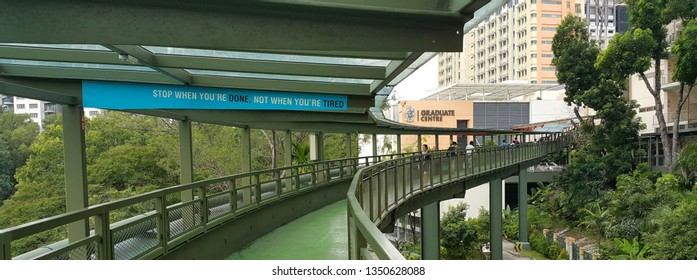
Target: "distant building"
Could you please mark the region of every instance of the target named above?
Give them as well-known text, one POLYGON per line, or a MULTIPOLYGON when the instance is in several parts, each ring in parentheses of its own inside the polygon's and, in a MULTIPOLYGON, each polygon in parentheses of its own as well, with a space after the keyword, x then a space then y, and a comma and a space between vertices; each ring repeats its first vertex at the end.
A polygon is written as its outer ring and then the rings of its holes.
MULTIPOLYGON (((48 116, 62 112, 62 108, 60 104, 44 101, 20 97, 15 97, 3 96, 2 100, 3 104, 3 110, 11 110, 16 114, 27 114, 30 116, 31 120, 39 124, 41 130, 43 130, 43 120, 48 116)), ((86 117, 93 117, 102 113, 102 109, 86 108, 84 110, 86 117)))

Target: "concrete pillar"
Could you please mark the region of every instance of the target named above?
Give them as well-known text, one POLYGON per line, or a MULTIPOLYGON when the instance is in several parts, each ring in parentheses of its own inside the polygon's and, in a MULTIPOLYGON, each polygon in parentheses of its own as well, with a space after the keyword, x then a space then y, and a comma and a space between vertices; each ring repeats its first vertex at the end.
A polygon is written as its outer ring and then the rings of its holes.
POLYGON ((491 260, 502 260, 502 194, 502 181, 499 177, 489 182, 490 226, 490 240, 491 260))
MULTIPOLYGON (((63 136, 64 142, 64 164, 66 208, 66 212, 87 208, 88 204, 88 196, 86 168, 86 158, 84 128, 84 115, 82 106, 76 106, 62 105, 63 136)), ((75 242, 88 236, 88 220, 84 220, 75 222, 68 224, 68 239, 70 243, 75 242)))
POLYGON ((421 230, 422 260, 439 260, 439 251, 440 247, 439 242, 439 201, 422 207, 421 210, 421 230))
POLYGON ((520 168, 518 176, 518 185, 519 225, 519 238, 518 243, 522 245, 524 249, 529 249, 528 228, 528 210, 527 175, 527 168, 520 168))

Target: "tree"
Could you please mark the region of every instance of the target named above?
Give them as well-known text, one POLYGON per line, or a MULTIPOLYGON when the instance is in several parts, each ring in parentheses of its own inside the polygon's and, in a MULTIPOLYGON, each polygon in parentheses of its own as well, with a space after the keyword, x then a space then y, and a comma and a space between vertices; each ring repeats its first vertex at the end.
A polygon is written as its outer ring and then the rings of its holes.
POLYGON ((574 112, 578 119, 579 123, 585 122, 579 112, 578 108, 592 102, 592 99, 586 96, 586 92, 594 85, 599 78, 598 73, 594 67, 595 62, 600 50, 593 42, 589 40, 589 33, 586 20, 575 16, 571 15, 564 18, 558 27, 553 40, 552 48, 554 55, 551 63, 557 68, 557 78, 560 83, 565 85, 565 100, 568 105, 577 104, 574 108, 574 112))
POLYGON ((440 235, 441 245, 443 248, 444 259, 466 259, 468 249, 469 250, 478 250, 478 242, 477 234, 474 228, 468 225, 465 219, 466 213, 468 206, 464 203, 460 203, 456 206, 447 208, 449 209, 444 213, 440 223, 441 231, 440 235))
POLYGON ((600 245, 600 240, 611 223, 611 216, 609 210, 603 210, 598 203, 597 203, 592 206, 592 209, 584 208, 580 210, 584 215, 579 225, 584 226, 591 231, 595 231, 598 235, 597 237, 598 245, 600 245))
POLYGON ((171 186, 177 184, 178 178, 177 174, 172 174, 165 168, 160 166, 159 159, 165 157, 165 154, 156 147, 150 146, 139 146, 128 144, 114 147, 101 154, 88 169, 88 174, 91 182, 121 190, 149 185, 154 185, 164 187, 171 186))
MULTIPOLYGON (((567 96, 565 100, 579 107, 584 106, 595 110, 596 115, 586 120, 578 116, 580 123, 576 127, 579 132, 580 138, 572 154, 571 161, 556 179, 554 186, 564 191, 559 196, 562 217, 571 220, 579 219, 580 210, 599 198, 606 192, 615 188, 617 175, 630 173, 637 163, 639 137, 638 132, 642 126, 636 116, 637 103, 623 97, 626 87, 626 77, 634 65, 618 64, 611 53, 627 51, 610 47, 601 53, 595 44, 588 40, 589 34, 584 20, 570 14, 563 19, 553 40, 553 50, 555 57, 552 62, 557 68, 557 76, 560 82, 565 84, 567 96)), ((618 36, 612 40, 624 40, 623 36, 618 36)))
MULTIPOLYGON (((673 78, 680 83, 677 101, 677 105, 675 109, 675 117, 672 134, 673 139, 672 146, 672 156, 678 157, 678 139, 680 116, 684 104, 689 100, 689 96, 697 82, 697 55, 697 21, 690 20, 678 39, 676 40, 672 49, 677 58, 673 74, 673 78), (687 86, 687 92, 684 91, 687 86)), ((693 16, 697 15, 697 11, 693 11, 693 16)), ((670 1, 669 4, 678 2, 680 1, 670 1)), ((697 7, 692 0, 692 5, 697 7)))
MULTIPOLYGON (((627 0, 631 30, 624 34, 613 39, 609 44, 604 66, 611 71, 615 71, 615 75, 620 76, 638 74, 654 99, 656 116, 659 126, 664 155, 664 164, 670 173, 674 166, 674 161, 678 151, 677 143, 679 128, 678 124, 680 111, 675 111, 677 121, 673 127, 673 148, 669 140, 666 118, 663 113, 664 104, 661 99, 662 75, 661 60, 668 57, 667 31, 664 25, 676 20, 680 20, 685 24, 697 16, 694 1, 688 0, 627 0), (655 72, 652 84, 645 72, 652 66, 655 72)), ((676 52, 679 61, 686 52, 676 52)), ((682 85, 678 103, 683 103, 682 85)), ((693 51, 682 49, 688 53, 693 51)), ((679 110, 681 106, 676 106, 676 110, 679 110)))
POLYGON ((0 205, 15 192, 15 186, 17 182, 14 177, 17 169, 25 164, 30 152, 29 147, 37 137, 39 132, 39 128, 37 124, 31 121, 28 114, 14 114, 10 112, 0 112, 0 205))

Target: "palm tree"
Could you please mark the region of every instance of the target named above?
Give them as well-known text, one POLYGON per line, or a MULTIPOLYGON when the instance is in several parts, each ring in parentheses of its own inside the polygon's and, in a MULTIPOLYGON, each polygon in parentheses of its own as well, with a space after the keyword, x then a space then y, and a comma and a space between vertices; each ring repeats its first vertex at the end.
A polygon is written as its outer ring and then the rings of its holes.
POLYGON ((600 240, 611 223, 611 216, 609 210, 601 210, 599 203, 595 203, 592 207, 592 210, 587 208, 583 208, 579 211, 584 214, 580 225, 584 226, 591 231, 595 231, 598 235, 597 240, 599 249, 600 245, 600 240))

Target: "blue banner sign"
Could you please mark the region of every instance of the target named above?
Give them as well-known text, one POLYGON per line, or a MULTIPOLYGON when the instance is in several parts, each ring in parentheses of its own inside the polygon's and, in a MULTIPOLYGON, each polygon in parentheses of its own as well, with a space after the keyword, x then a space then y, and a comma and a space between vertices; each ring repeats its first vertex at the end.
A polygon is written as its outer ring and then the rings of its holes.
POLYGON ((88 107, 108 109, 219 109, 246 110, 283 110, 312 111, 347 110, 347 97, 343 95, 312 94, 274 91, 248 90, 186 86, 134 83, 93 81, 82 81, 83 106, 88 107))

